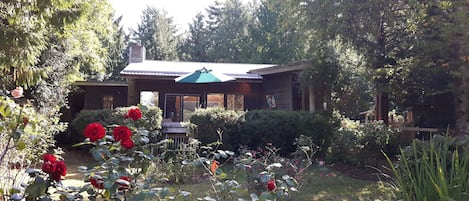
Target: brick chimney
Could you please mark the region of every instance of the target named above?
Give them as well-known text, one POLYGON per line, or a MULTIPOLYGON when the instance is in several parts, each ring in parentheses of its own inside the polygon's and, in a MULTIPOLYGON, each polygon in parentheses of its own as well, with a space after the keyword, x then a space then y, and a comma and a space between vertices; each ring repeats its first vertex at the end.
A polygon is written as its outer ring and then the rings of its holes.
POLYGON ((129 54, 129 63, 140 63, 144 61, 145 59, 145 49, 143 45, 141 45, 141 42, 136 42, 131 44, 130 43, 129 54))

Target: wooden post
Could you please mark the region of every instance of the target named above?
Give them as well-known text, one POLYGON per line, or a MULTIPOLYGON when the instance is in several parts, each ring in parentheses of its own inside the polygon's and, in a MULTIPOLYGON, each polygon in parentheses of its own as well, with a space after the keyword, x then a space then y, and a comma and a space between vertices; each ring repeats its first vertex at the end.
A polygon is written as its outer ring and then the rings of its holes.
POLYGON ((314 113, 316 108, 315 107, 316 103, 315 105, 315 100, 314 87, 311 85, 310 84, 308 88, 309 92, 309 111, 312 113, 314 113))
POLYGON ((137 96, 136 83, 135 79, 128 79, 128 100, 127 102, 128 106, 139 104, 137 102, 137 96))

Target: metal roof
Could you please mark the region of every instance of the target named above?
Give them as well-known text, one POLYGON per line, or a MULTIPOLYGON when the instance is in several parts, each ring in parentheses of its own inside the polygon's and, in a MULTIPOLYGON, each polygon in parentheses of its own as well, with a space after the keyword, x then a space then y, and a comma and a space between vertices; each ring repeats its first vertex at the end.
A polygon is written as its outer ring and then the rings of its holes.
POLYGON ((233 77, 237 79, 251 79, 258 80, 263 79, 261 75, 255 73, 251 73, 250 71, 258 69, 273 67, 278 65, 272 64, 255 64, 221 63, 195 62, 184 62, 166 61, 150 60, 146 60, 138 63, 131 63, 120 72, 120 76, 126 77, 141 76, 159 78, 169 78, 173 77, 175 78, 195 71, 200 69, 204 67, 210 70, 224 74, 233 77))

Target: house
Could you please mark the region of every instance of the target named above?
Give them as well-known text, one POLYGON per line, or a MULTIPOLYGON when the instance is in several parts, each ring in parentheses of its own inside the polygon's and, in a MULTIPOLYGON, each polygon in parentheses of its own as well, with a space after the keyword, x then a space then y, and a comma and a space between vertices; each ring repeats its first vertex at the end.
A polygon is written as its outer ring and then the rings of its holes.
POLYGON ((262 64, 217 63, 201 62, 182 62, 146 60, 144 47, 138 44, 132 44, 129 51, 129 65, 124 68, 120 74, 128 82, 114 83, 106 83, 78 82, 77 85, 85 89, 85 102, 84 109, 110 108, 122 105, 125 100, 127 105, 134 105, 141 104, 161 107, 163 111, 164 118, 174 122, 186 121, 197 108, 201 108, 218 106, 234 110, 279 109, 292 111, 297 110, 315 111, 315 109, 322 109, 322 103, 316 104, 311 88, 305 88, 300 85, 299 77, 302 70, 311 65, 310 62, 300 62, 288 65, 262 64), (233 77, 233 81, 210 83, 179 83, 174 80, 179 77, 195 71, 202 68, 211 70, 233 77))

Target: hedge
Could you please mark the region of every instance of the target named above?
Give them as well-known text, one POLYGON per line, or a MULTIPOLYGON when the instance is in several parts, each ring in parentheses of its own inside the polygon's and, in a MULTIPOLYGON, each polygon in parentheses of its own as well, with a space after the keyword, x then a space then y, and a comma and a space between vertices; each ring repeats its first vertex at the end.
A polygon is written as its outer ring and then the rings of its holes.
POLYGON ((331 139, 332 127, 329 122, 329 118, 320 114, 314 113, 276 110, 256 110, 245 112, 238 112, 226 110, 222 108, 210 108, 206 109, 201 109, 196 111, 191 118, 191 123, 195 125, 197 133, 196 137, 203 143, 209 143, 217 140, 217 129, 223 130, 223 142, 226 147, 236 150, 241 145, 247 145, 251 148, 255 149, 259 147, 264 147, 267 143, 271 143, 280 149, 280 154, 287 155, 295 151, 294 140, 301 135, 312 137, 315 143, 321 146, 324 152, 329 145, 331 139))

